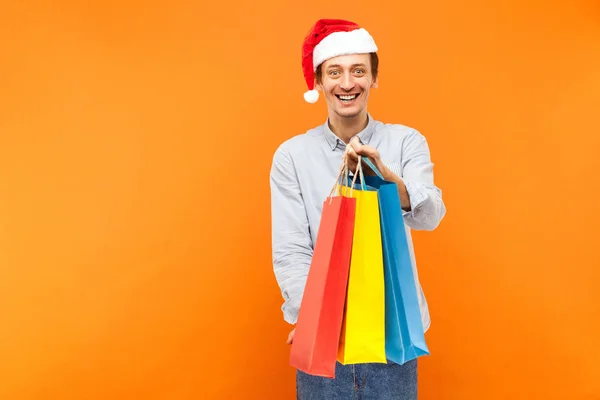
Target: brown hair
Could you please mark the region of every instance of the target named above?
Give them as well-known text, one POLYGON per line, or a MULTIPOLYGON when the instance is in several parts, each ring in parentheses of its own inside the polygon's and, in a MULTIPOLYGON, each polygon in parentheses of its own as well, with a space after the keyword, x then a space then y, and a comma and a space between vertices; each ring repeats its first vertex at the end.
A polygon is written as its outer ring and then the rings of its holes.
MULTIPOLYGON (((370 53, 371 67, 371 72, 374 80, 375 79, 376 79, 378 75, 379 58, 376 52, 372 52, 374 53, 370 53)), ((317 82, 321 84, 322 74, 322 65, 324 64, 320 64, 317 68, 315 72, 315 77, 317 82)))

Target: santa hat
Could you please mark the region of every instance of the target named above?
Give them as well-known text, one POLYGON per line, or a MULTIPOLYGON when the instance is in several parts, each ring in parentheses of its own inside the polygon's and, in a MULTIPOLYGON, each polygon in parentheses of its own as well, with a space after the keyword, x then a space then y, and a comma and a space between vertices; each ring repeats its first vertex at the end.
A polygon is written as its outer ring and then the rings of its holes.
POLYGON ((353 22, 335 19, 322 19, 318 21, 307 35, 304 41, 302 51, 302 66, 305 79, 309 90, 304 93, 304 100, 310 103, 315 103, 318 99, 319 95, 318 91, 314 89, 315 71, 320 64, 329 59, 337 56, 344 55, 376 52, 378 49, 371 35, 363 28, 353 22))

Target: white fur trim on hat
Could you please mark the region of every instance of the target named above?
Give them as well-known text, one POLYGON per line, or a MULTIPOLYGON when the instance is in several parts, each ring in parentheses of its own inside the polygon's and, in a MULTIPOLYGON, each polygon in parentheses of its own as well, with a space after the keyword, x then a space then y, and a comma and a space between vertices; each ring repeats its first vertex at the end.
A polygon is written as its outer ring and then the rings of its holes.
POLYGON ((337 56, 344 55, 376 52, 378 49, 371 35, 363 28, 360 28, 350 31, 339 31, 330 34, 321 41, 313 50, 313 65, 314 71, 323 62, 329 59, 337 56))
POLYGON ((318 90, 312 89, 314 90, 310 90, 304 93, 304 97, 305 101, 312 104, 317 102, 319 97, 319 93, 318 90))

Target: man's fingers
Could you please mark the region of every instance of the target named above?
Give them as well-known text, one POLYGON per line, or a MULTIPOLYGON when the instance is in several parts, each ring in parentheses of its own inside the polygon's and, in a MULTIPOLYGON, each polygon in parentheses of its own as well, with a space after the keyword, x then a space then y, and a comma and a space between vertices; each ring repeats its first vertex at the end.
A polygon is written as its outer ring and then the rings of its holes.
POLYGON ((286 343, 289 344, 291 344, 293 341, 294 336, 295 332, 295 329, 293 330, 288 334, 288 338, 286 343))
POLYGON ((376 158, 378 153, 376 149, 370 146, 366 145, 362 145, 357 141, 352 140, 350 148, 351 147, 352 151, 355 155, 359 155, 368 157, 372 159, 376 158))
POLYGON ((360 154, 360 152, 363 146, 360 143, 357 138, 355 138, 350 142, 350 146, 355 152, 360 154))
POLYGON ((348 158, 349 156, 349 161, 353 161, 356 162, 358 159, 358 155, 355 150, 352 146, 349 146, 347 150, 348 158))

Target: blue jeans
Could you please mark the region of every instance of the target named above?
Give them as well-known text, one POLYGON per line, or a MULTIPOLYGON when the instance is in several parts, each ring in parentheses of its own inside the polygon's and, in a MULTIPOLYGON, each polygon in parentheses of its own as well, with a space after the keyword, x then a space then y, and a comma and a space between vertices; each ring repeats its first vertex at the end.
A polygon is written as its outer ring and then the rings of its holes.
POLYGON ((297 400, 413 400, 417 400, 417 358, 402 365, 390 362, 386 364, 381 363, 348 365, 343 365, 338 362, 336 366, 336 379, 313 376, 297 370, 296 374, 297 400))

